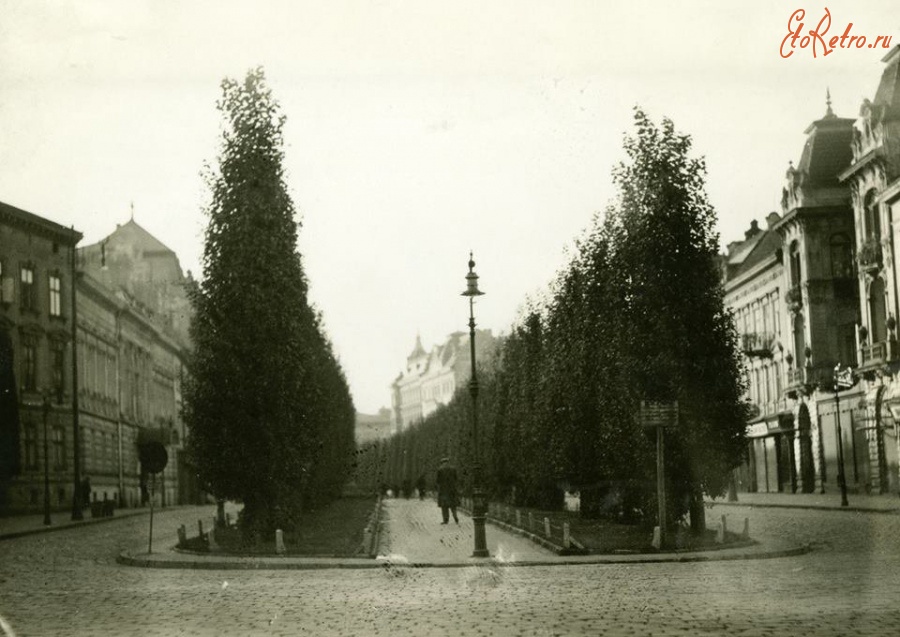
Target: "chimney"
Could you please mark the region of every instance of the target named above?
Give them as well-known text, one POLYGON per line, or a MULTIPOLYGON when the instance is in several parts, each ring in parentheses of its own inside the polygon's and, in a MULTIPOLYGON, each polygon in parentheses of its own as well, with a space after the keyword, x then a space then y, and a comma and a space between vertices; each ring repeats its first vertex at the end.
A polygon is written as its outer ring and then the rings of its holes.
POLYGON ((750 229, 745 232, 745 240, 748 240, 757 235, 762 231, 758 228, 758 223, 755 219, 751 221, 750 229))

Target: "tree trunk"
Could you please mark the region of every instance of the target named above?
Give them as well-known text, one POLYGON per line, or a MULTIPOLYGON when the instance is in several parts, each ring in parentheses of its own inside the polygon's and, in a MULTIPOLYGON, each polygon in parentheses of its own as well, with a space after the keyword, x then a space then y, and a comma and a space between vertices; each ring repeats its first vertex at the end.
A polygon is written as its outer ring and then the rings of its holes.
POLYGON ((690 522, 691 532, 695 535, 700 535, 706 530, 705 515, 705 508, 702 491, 699 489, 692 491, 690 503, 690 522))

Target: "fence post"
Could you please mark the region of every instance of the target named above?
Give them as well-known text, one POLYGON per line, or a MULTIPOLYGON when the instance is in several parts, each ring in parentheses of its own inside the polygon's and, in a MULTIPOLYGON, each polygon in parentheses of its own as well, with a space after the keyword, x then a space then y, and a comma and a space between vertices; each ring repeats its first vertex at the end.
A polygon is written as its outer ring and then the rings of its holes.
POLYGON ((522 528, 521 517, 521 511, 518 509, 515 510, 515 515, 516 525, 518 528, 522 528))
POLYGON ((202 541, 204 538, 204 533, 202 520, 198 520, 198 529, 199 537, 202 541))
POLYGON ((533 514, 530 510, 528 513, 529 527, 528 531, 533 531, 534 529, 534 518, 533 514))
POLYGON ((275 537, 276 551, 277 554, 285 554, 285 546, 283 540, 283 533, 281 529, 277 529, 275 533, 275 537))
POLYGON ((563 547, 567 549, 570 548, 571 544, 570 526, 568 522, 563 523, 563 547))
POLYGON ((544 528, 545 534, 548 538, 551 537, 551 526, 549 517, 544 517, 544 528))

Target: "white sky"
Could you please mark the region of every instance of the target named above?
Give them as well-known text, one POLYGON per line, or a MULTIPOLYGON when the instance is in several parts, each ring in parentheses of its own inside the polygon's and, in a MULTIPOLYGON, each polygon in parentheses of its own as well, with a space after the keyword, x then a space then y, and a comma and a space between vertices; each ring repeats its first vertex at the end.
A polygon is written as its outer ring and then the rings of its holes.
POLYGON ((207 192, 200 177, 203 164, 216 160, 220 116, 215 107, 221 81, 261 64, 286 116, 286 164, 289 186, 303 223, 300 241, 313 301, 322 311, 360 412, 390 405, 389 384, 400 370, 419 332, 427 348, 455 330, 467 330, 468 308, 462 296, 469 248, 474 250, 483 296, 475 308, 479 327, 507 332, 527 296, 543 290, 565 261, 564 250, 614 196, 610 174, 637 103, 657 120, 668 115, 708 161, 708 193, 718 211, 723 244, 741 237, 749 222, 779 208, 782 179, 789 160, 798 161, 807 125, 824 114, 827 86, 837 115, 855 117, 863 98, 875 96, 885 49, 845 49, 814 59, 809 48, 783 60, 778 52, 792 10, 806 8, 809 30, 829 7, 834 36, 852 22, 852 35, 891 35, 900 45, 900 13, 895 0, 831 1, 824 4, 762 0, 745 1, 455 0, 208 1, 154 0, 117 2, 0 0, 0 200, 76 228, 93 244, 127 219, 132 200, 137 221, 178 253, 184 268, 199 273, 207 192))

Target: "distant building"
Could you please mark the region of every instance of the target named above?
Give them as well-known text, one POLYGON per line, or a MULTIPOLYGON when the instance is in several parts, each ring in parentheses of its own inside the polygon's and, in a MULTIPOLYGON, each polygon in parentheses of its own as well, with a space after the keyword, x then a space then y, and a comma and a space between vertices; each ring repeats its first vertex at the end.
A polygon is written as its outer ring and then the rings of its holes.
POLYGON ((74 490, 72 380, 72 252, 81 238, 81 233, 5 203, 0 203, 0 512, 41 510, 44 504, 44 468, 49 472, 51 509, 71 509, 74 490))
MULTIPOLYGON (((448 403, 458 388, 465 386, 471 376, 470 338, 468 332, 453 332, 443 344, 434 346, 430 352, 426 352, 418 335, 414 347, 407 359, 405 368, 392 384, 393 431, 401 431, 426 418, 441 406, 448 403)), ((497 342, 490 330, 476 330, 476 364, 490 360, 496 350, 497 342)))
POLYGON ((357 413, 355 427, 356 443, 359 448, 373 442, 387 438, 392 432, 392 421, 391 410, 387 408, 381 408, 377 414, 369 414, 357 413))

